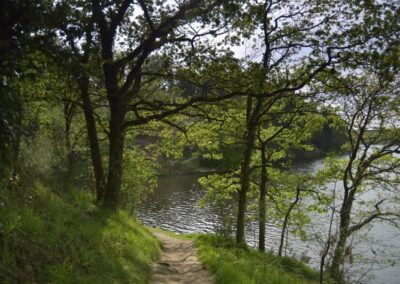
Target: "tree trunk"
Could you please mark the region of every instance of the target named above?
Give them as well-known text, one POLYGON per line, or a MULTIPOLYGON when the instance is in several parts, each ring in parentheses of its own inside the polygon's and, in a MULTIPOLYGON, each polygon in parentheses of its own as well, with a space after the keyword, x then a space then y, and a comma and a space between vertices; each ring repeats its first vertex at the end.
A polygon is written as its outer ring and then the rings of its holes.
POLYGON ((331 236, 335 212, 336 191, 337 179, 335 182, 332 199, 333 201, 331 209, 332 211, 329 225, 328 236, 327 241, 321 256, 319 276, 320 282, 320 284, 323 284, 324 276, 325 260, 330 250, 332 241, 332 234, 331 236))
POLYGON ((74 174, 74 154, 72 150, 70 138, 70 124, 69 126, 67 122, 66 124, 65 134, 66 136, 66 143, 65 141, 66 146, 66 150, 67 168, 67 183, 69 187, 72 183, 72 181, 74 174))
POLYGON ((72 151, 71 138, 71 128, 75 105, 71 103, 67 102, 64 102, 64 108, 65 130, 64 128, 65 136, 66 157, 67 163, 67 171, 66 175, 67 182, 66 184, 67 188, 71 185, 73 177, 74 161, 74 155, 72 151))
POLYGON ((267 182, 267 164, 266 166, 267 160, 265 154, 265 145, 262 145, 261 150, 261 163, 262 161, 261 170, 260 188, 259 205, 259 247, 258 245, 259 251, 264 252, 265 250, 265 233, 266 225, 265 227, 266 219, 266 194, 267 190, 266 186, 267 182))
POLYGON ((236 235, 236 245, 239 247, 243 247, 245 244, 245 238, 244 234, 245 228, 245 222, 246 202, 247 197, 245 191, 243 191, 243 186, 242 188, 239 192, 238 209, 237 226, 236 235))
POLYGON ((105 180, 101 153, 98 140, 96 125, 91 100, 89 94, 89 77, 82 77, 80 84, 80 88, 82 103, 86 124, 89 143, 94 174, 95 177, 96 195, 97 202, 99 202, 103 199, 105 180))
POLYGON ((296 190, 296 196, 295 200, 291 203, 284 217, 284 220, 281 232, 280 244, 278 252, 279 257, 280 256, 282 256, 283 246, 284 244, 285 234, 288 224, 290 217, 291 212, 298 202, 299 202, 300 198, 300 193, 301 189, 299 185, 296 190))
POLYGON ((350 216, 352 204, 352 198, 348 198, 348 199, 344 201, 341 210, 340 214, 339 237, 338 241, 335 248, 331 264, 329 268, 329 273, 330 277, 339 283, 343 280, 343 276, 339 266, 343 263, 343 260, 347 239, 349 235, 350 216))
POLYGON ((109 160, 108 175, 107 184, 105 189, 104 202, 104 206, 114 209, 117 207, 119 200, 119 196, 122 180, 122 167, 123 161, 124 139, 124 132, 123 125, 125 118, 125 111, 123 107, 120 103, 110 103, 111 114, 109 128, 110 126, 109 141, 109 160))
MULTIPOLYGON (((249 191, 250 183, 250 175, 251 173, 250 168, 251 158, 254 146, 257 125, 259 112, 261 104, 261 100, 257 100, 256 105, 252 111, 248 111, 247 133, 245 135, 245 150, 243 156, 243 160, 241 166, 241 171, 240 175, 241 179, 241 186, 239 191, 238 202, 238 211, 236 237, 236 244, 239 248, 245 246, 245 217, 247 198, 247 192, 249 191)), ((251 104, 251 100, 248 100, 247 105, 251 104)))

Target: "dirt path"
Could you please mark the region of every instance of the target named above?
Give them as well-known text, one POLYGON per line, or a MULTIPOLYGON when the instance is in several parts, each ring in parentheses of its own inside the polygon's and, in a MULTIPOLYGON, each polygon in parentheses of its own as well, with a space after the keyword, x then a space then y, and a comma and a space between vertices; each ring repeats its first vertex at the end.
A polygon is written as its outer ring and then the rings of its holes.
POLYGON ((163 233, 155 231, 151 231, 162 243, 164 249, 162 253, 159 262, 152 265, 152 277, 150 283, 153 284, 171 284, 175 283, 188 284, 209 284, 213 283, 211 275, 202 265, 199 261, 196 254, 196 249, 193 241, 189 240, 183 240, 175 238, 163 233))

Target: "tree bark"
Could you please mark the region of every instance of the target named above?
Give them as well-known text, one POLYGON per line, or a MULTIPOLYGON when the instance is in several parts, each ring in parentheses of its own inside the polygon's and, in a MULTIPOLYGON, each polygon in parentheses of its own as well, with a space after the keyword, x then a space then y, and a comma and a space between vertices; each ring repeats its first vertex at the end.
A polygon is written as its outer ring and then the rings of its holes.
POLYGON ((350 193, 348 197, 344 200, 340 214, 339 234, 339 238, 335 248, 331 264, 328 271, 331 278, 339 283, 343 280, 343 276, 339 266, 343 263, 343 260, 347 239, 349 235, 350 215, 353 201, 354 189, 350 193))
POLYGON ((89 78, 85 76, 80 80, 80 91, 82 102, 82 106, 85 118, 88 137, 91 155, 91 159, 95 178, 96 196, 97 202, 99 202, 103 199, 105 180, 102 158, 98 139, 97 132, 96 124, 92 105, 91 100, 89 94, 89 78))
POLYGON ((74 105, 73 104, 68 102, 64 102, 64 108, 65 130, 64 128, 65 138, 66 155, 67 165, 67 181, 66 185, 68 188, 71 184, 74 172, 73 173, 74 165, 74 155, 72 151, 71 138, 70 136, 71 132, 71 127, 73 116, 74 105))
POLYGON ((299 202, 300 198, 300 193, 301 189, 299 185, 296 190, 296 196, 295 200, 291 203, 284 217, 284 220, 281 232, 280 245, 278 251, 278 255, 281 256, 282 256, 283 247, 284 243, 285 236, 285 232, 287 228, 290 217, 291 212, 298 202, 299 202))
POLYGON ((109 158, 108 173, 107 184, 105 190, 104 198, 103 202, 105 206, 114 209, 118 206, 120 190, 121 189, 122 177, 123 152, 124 150, 124 130, 123 126, 125 118, 125 111, 123 107, 119 102, 119 100, 116 102, 110 102, 110 121, 109 126, 110 130, 109 137, 109 158))
MULTIPOLYGON (((260 107, 261 107, 261 101, 262 100, 258 99, 254 108, 250 112, 248 107, 247 131, 245 135, 245 149, 241 166, 241 171, 240 175, 241 179, 241 186, 239 191, 238 200, 238 212, 236 234, 236 244, 239 248, 245 246, 245 217, 247 198, 247 192, 249 191, 250 183, 250 176, 251 172, 250 167, 256 134, 257 125, 260 107)), ((247 100, 247 105, 251 104, 251 100, 247 100)))
POLYGON ((260 188, 259 205, 259 245, 258 247, 259 251, 263 252, 265 251, 265 247, 266 215, 266 200, 267 186, 266 188, 267 180, 267 161, 265 153, 265 145, 261 145, 261 163, 262 161, 261 170, 260 188))
POLYGON ((320 284, 323 284, 324 276, 325 259, 326 259, 330 250, 332 241, 332 237, 331 232, 332 234, 332 228, 335 214, 335 210, 336 190, 337 181, 335 181, 334 189, 332 198, 333 202, 331 209, 332 211, 329 226, 327 242, 325 246, 321 256, 319 276, 320 284))

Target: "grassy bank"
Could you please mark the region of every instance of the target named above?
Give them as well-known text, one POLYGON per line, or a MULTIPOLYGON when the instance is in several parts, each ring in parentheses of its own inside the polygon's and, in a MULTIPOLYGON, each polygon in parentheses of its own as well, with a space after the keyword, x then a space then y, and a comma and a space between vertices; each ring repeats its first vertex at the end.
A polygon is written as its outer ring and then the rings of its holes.
POLYGON ((40 185, 35 185, 30 192, 7 192, 3 189, 0 198, 0 283, 146 283, 150 273, 149 263, 158 257, 160 249, 158 241, 140 224, 125 212, 121 211, 114 213, 98 209, 93 205, 88 195, 77 192, 59 195, 40 185))
POLYGON ((214 274, 215 283, 220 284, 226 284, 230 283, 241 284, 261 283, 266 284, 283 284, 288 283, 292 284, 313 283, 318 283, 318 273, 299 261, 288 257, 279 257, 269 253, 261 253, 253 249, 243 250, 236 249, 233 241, 210 235, 201 235, 196 238, 196 242, 200 259, 208 270, 214 274))
POLYGON ((198 251, 198 256, 203 264, 213 275, 216 284, 254 284, 258 283, 263 284, 304 284, 319 283, 319 273, 302 262, 290 257, 279 257, 269 252, 261 253, 253 249, 240 250, 236 249, 234 241, 214 235, 198 234, 179 234, 169 231, 161 229, 155 229, 176 238, 185 240, 190 239, 195 241, 198 251))

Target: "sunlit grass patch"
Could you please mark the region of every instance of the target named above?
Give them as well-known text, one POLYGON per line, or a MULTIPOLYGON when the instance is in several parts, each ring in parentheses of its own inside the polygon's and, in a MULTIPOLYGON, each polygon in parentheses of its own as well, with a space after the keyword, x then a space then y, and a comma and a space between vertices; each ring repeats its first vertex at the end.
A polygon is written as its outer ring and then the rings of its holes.
POLYGON ((214 279, 217 284, 248 283, 295 284, 318 283, 318 273, 299 261, 292 258, 276 256, 269 252, 261 253, 253 249, 242 250, 237 249, 232 240, 228 240, 212 235, 201 235, 196 238, 196 242, 200 259, 208 270, 214 274, 214 279))
POLYGON ((91 201, 89 195, 76 191, 61 196, 38 184, 29 193, 11 193, 2 196, 3 205, 0 209, 0 283, 146 283, 150 274, 150 263, 158 257, 160 250, 159 244, 149 231, 134 218, 124 211, 113 212, 96 208, 91 201))

